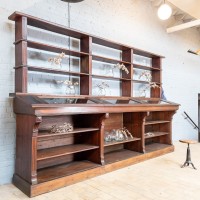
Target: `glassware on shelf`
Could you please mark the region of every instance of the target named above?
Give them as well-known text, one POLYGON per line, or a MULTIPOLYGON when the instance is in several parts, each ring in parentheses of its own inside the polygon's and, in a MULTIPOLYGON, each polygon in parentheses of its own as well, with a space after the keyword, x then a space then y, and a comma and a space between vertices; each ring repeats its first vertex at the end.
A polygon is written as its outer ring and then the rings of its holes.
POLYGON ((105 132, 104 141, 107 142, 111 142, 112 141, 110 133, 107 131, 105 132))
POLYGON ((97 95, 100 96, 106 96, 109 91, 110 91, 109 88, 110 87, 108 83, 104 81, 100 82, 102 83, 97 83, 95 86, 97 90, 97 95))
POLYGON ((105 132, 104 139, 105 142, 110 142, 114 141, 118 142, 130 139, 130 138, 133 139, 133 137, 131 133, 124 127, 125 128, 121 128, 114 130, 116 129, 112 129, 110 132, 108 131, 105 132))
POLYGON ((64 80, 66 81, 56 81, 57 84, 65 84, 66 86, 65 94, 68 95, 76 95, 76 86, 80 85, 79 84, 78 82, 73 82, 69 80, 64 80))
POLYGON ((122 131, 123 130, 117 129, 116 132, 116 141, 123 141, 124 139, 124 135, 122 131))
POLYGON ((76 95, 76 90, 74 85, 68 85, 66 88, 66 95, 76 95))

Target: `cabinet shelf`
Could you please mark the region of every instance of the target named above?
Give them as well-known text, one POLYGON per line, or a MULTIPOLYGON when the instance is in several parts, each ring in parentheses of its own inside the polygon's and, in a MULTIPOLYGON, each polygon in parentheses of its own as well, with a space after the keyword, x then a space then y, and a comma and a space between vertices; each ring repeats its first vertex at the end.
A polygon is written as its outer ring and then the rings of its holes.
POLYGON ((62 156, 76 153, 86 151, 96 149, 100 147, 98 146, 97 146, 86 144, 76 144, 74 145, 70 145, 55 147, 46 149, 38 150, 37 161, 39 161, 52 158, 58 157, 62 156))
POLYGON ((163 149, 167 148, 168 147, 173 146, 168 144, 154 143, 150 143, 152 144, 145 145, 145 149, 146 153, 148 153, 163 149))
POLYGON ((153 70, 160 71, 160 69, 158 68, 147 66, 136 64, 133 63, 133 68, 141 69, 153 71, 153 70))
POLYGON ((121 78, 119 77, 107 76, 99 75, 93 74, 92 77, 102 79, 116 80, 129 81, 132 79, 121 78))
POLYGON ((87 76, 90 74, 78 72, 69 71, 60 69, 48 68, 44 67, 32 66, 27 66, 28 70, 31 71, 43 72, 47 73, 62 74, 70 74, 76 76, 87 76))
POLYGON ((117 141, 107 142, 105 142, 104 145, 105 147, 119 144, 122 144, 135 141, 142 140, 139 138, 133 137, 135 138, 130 138, 127 140, 119 141, 115 142, 117 141))
POLYGON ((166 132, 157 132, 151 131, 151 133, 155 134, 152 136, 145 136, 145 139, 157 137, 165 135, 168 135, 170 133, 166 132))
POLYGON ((135 83, 140 83, 145 84, 149 84, 149 82, 148 81, 136 80, 131 80, 135 83))
POLYGON ((169 123, 171 121, 163 120, 157 120, 155 121, 146 121, 145 124, 146 125, 161 124, 164 123, 169 123))
POLYGON ((104 157, 105 157, 105 164, 113 163, 116 162, 127 159, 133 157, 141 155, 142 153, 137 152, 124 149, 120 149, 122 150, 111 151, 113 152, 106 153, 104 157))
POLYGON ((149 86, 145 78, 137 81, 140 70, 148 70, 152 77, 152 81, 161 86, 162 82, 162 56, 85 33, 51 22, 18 12, 15 12, 8 18, 15 21, 15 56, 15 76, 14 111, 16 115, 16 164, 13 182, 17 187, 31 197, 98 175, 147 159, 172 151, 172 129, 171 125, 172 117, 178 108, 177 104, 161 101, 161 87, 149 90, 150 98, 140 97, 135 98, 133 94, 138 90, 140 85, 149 86), (117 142, 103 143, 105 131, 122 128, 123 126, 134 133, 135 138, 117 142), (65 95, 65 86, 57 88, 53 83, 52 75, 59 74, 64 78, 70 76, 70 80, 79 82, 78 95, 65 95), (35 31, 39 31, 44 36, 54 33, 55 41, 62 41, 65 36, 70 37, 72 42, 79 48, 74 50, 64 44, 53 43, 46 38, 43 42, 34 37, 35 31), (47 59, 64 52, 67 60, 70 56, 74 58, 62 68, 52 65, 47 59), (94 90, 95 84, 108 80, 112 96, 96 96, 94 90), (58 133, 49 133, 51 127, 54 123, 60 125, 67 122, 76 127, 72 132, 58 133), (124 64, 129 71, 129 75, 124 71, 116 69, 115 77, 108 73, 101 73, 105 65, 112 66, 118 64, 124 64), (32 52, 43 52, 45 59, 28 55, 32 52), (154 131, 154 136, 144 137, 144 133, 154 131), (112 58, 112 51, 121 56, 112 58), (145 62, 141 63, 137 56, 142 58, 145 62), (145 148, 150 154, 144 154, 145 148), (27 32, 33 36, 29 39, 27 32), (32 29, 28 30, 30 26, 37 27, 32 29), (69 71, 70 67, 76 71, 69 71), (45 63, 42 66, 36 63, 45 63))
POLYGON ((92 55, 93 60, 104 62, 114 64, 119 64, 117 63, 123 64, 121 63, 125 64, 129 64, 129 65, 132 63, 120 60, 118 60, 110 58, 104 57, 97 55, 92 55))
POLYGON ((56 136, 64 135, 73 134, 79 133, 90 132, 97 131, 100 129, 98 128, 75 128, 73 131, 64 133, 49 133, 46 131, 45 130, 39 131, 38 138, 42 138, 56 136))
POLYGON ((98 164, 96 164, 92 162, 85 160, 81 161, 76 161, 69 163, 56 166, 46 168, 38 170, 37 173, 38 184, 39 183, 40 183, 52 180, 66 176, 67 176, 91 169, 101 166, 98 164))
MULTIPOLYGON (((132 80, 135 83, 149 84, 149 82, 148 81, 136 80, 134 79, 132 80)), ((157 85, 162 85, 160 82, 155 82, 157 85)), ((154 82, 154 81, 153 82, 154 82)))
POLYGON ((88 53, 80 52, 72 50, 71 50, 64 48, 48 44, 28 40, 27 42, 27 46, 30 48, 31 48, 47 51, 51 52, 60 53, 64 52, 67 55, 78 57, 80 57, 89 55, 88 53))

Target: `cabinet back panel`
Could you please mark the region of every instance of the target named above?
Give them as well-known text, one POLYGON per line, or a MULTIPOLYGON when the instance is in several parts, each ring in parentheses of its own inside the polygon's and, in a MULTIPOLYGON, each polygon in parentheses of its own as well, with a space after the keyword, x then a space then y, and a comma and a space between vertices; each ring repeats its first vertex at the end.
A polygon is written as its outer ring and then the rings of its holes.
POLYGON ((109 118, 105 120, 105 130, 107 131, 111 131, 113 129, 118 129, 123 127, 123 114, 121 113, 118 113, 114 114, 110 114, 109 118))
POLYGON ((42 122, 40 123, 39 130, 49 130, 49 131, 51 130, 53 125, 63 125, 63 123, 71 123, 73 126, 73 123, 72 116, 58 116, 54 117, 44 117, 42 118, 42 122))
POLYGON ((70 155, 69 155, 58 157, 45 160, 38 161, 37 164, 37 169, 39 169, 52 166, 61 164, 74 161, 76 159, 74 158, 75 156, 76 155, 72 154, 70 155))
POLYGON ((61 146, 75 144, 80 144, 84 143, 89 144, 93 144, 92 139, 91 139, 95 133, 98 134, 98 132, 93 133, 93 134, 89 132, 90 133, 88 133, 84 132, 86 133, 82 133, 70 134, 70 133, 66 135, 53 136, 46 138, 39 138, 38 141, 38 150, 41 149, 56 147, 61 146))
POLYGON ((124 149, 124 145, 123 144, 120 144, 116 145, 105 147, 104 152, 105 153, 106 153, 119 150, 124 149))

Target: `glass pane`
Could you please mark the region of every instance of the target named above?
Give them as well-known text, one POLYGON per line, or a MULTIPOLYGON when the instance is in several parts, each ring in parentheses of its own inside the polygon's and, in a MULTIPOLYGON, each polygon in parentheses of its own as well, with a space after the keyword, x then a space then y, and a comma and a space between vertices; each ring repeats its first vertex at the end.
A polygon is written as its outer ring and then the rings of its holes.
POLYGON ((93 78, 92 83, 92 95, 95 96, 120 96, 120 81, 116 80, 109 80, 105 79, 93 78))
POLYGON ((92 50, 94 55, 97 55, 102 56, 108 58, 116 59, 117 60, 121 60, 121 56, 122 52, 119 50, 114 49, 100 45, 96 44, 92 44, 92 50))
POLYGON ((136 64, 145 66, 152 67, 152 59, 147 57, 142 56, 134 54, 133 55, 133 63, 136 64))
POLYGON ((98 61, 94 61, 93 59, 92 63, 93 67, 92 65, 92 74, 95 75, 109 76, 113 77, 117 77, 119 78, 121 74, 120 69, 118 67, 117 68, 115 64, 107 63, 98 61))
POLYGON ((148 82, 147 84, 141 83, 133 83, 133 97, 148 97, 150 98, 151 91, 148 82))
POLYGON ((80 94, 79 81, 79 77, 65 75, 61 75, 50 73, 35 72, 29 71, 28 74, 28 92, 31 93, 43 93, 58 94, 76 95, 80 94), (71 80, 72 85, 70 85, 68 84, 68 80, 71 80))

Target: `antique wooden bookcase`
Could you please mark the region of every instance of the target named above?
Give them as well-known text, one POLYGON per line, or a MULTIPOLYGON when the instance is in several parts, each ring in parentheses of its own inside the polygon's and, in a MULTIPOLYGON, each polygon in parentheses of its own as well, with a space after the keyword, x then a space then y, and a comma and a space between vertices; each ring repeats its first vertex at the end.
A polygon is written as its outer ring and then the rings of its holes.
MULTIPOLYGON (((16 116, 16 158, 15 171, 12 182, 25 193, 31 197, 98 175, 173 151, 172 138, 172 118, 179 105, 177 104, 161 100, 161 62, 162 56, 151 53, 84 33, 19 12, 15 12, 8 19, 15 21, 15 80, 14 109, 16 116), (77 58, 79 65, 79 70, 75 70, 53 67, 49 62, 45 68, 40 64, 31 64, 27 61, 35 56, 29 56, 29 49, 56 54, 63 52, 68 56, 77 58), (44 74, 58 75, 62 75, 62 80, 70 76, 79 83, 78 94, 74 95, 67 95, 63 93, 56 94, 52 92, 48 93, 40 84, 45 78, 44 74), (41 35, 51 33, 72 38, 79 42, 79 50, 46 42, 36 41, 28 37, 30 27, 32 31, 39 30, 41 35), (151 73, 152 79, 159 87, 149 89, 147 97, 137 97, 137 84, 148 84, 147 80, 142 80, 135 78, 138 74, 137 70, 146 70, 151 73), (120 141, 104 142, 104 132, 127 127, 133 137, 120 141), (114 64, 122 64, 129 70, 128 74, 120 70, 117 77, 107 71, 102 75, 99 70, 95 73, 96 63, 104 63, 104 68, 114 64), (95 94, 94 87, 107 81, 114 81, 113 86, 118 85, 117 95, 112 95, 112 92, 95 94), (65 123, 70 122, 75 129, 71 132, 50 134, 52 125, 65 123), (100 46, 108 51, 113 50, 120 54, 120 58, 115 58, 97 53, 100 46), (29 88, 34 79, 29 72, 38 72, 35 74, 41 78, 37 79, 37 87, 33 92, 29 88), (147 131, 154 135, 146 135, 147 131), (142 62, 137 61, 142 58, 142 62), (95 53, 94 47, 97 49, 95 53)), ((53 85, 52 81, 48 78, 47 83, 53 85)), ((40 57, 40 53, 35 54, 40 57)), ((108 89, 112 91, 112 86, 108 89)))

